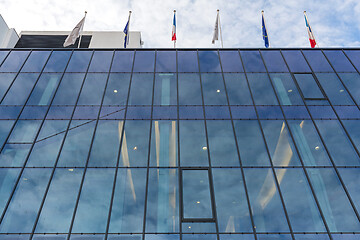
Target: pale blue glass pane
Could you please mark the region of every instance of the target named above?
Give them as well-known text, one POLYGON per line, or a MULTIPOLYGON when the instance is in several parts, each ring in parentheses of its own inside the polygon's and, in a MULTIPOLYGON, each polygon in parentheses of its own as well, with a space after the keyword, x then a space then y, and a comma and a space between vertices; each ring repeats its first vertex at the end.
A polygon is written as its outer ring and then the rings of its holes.
POLYGON ((285 121, 279 120, 265 120, 261 122, 269 151, 274 166, 280 166, 284 167, 289 166, 300 166, 300 161, 293 142, 290 135, 286 125, 285 121))
POLYGON ((344 120, 342 121, 347 131, 355 145, 359 152, 360 150, 360 121, 358 120, 344 120))
POLYGON ((22 167, 30 150, 31 144, 6 144, 2 150, 0 154, 0 167, 22 167))
POLYGON ((335 73, 317 73, 316 76, 330 101, 333 105, 354 105, 354 103, 345 89, 343 85, 338 78, 335 73))
POLYGON ((215 74, 206 74, 202 73, 201 76, 202 88, 204 96, 204 104, 207 105, 227 105, 227 101, 226 96, 224 84, 222 75, 214 73, 215 74))
POLYGON ((146 173, 146 169, 129 169, 119 169, 117 176, 113 202, 111 216, 109 231, 111 233, 128 233, 143 232, 143 223, 145 200, 146 173))
POLYGON ((1 73, 0 76, 0 101, 4 96, 14 79, 16 75, 15 73, 1 73))
POLYGON ((0 230, 1 233, 27 233, 31 232, 36 219, 37 214, 51 173, 52 169, 25 169, 18 184, 9 206, 7 210, 1 225, 0 230))
POLYGON ((251 105, 253 104, 247 82, 244 74, 226 73, 225 72, 224 77, 230 105, 251 105))
POLYGON ((252 232, 252 226, 250 217, 249 210, 243 183, 242 175, 240 169, 213 169, 212 171, 214 186, 214 190, 216 202, 216 207, 219 229, 220 232, 252 232))
POLYGON ((339 180, 334 170, 332 169, 325 169, 317 168, 315 169, 307 169, 314 191, 328 226, 331 232, 356 232, 360 230, 360 224, 351 205, 339 180))
POLYGON ((261 51, 263 57, 266 65, 269 72, 288 72, 288 69, 286 65, 280 52, 281 51, 270 51, 266 50, 268 51, 261 51))
POLYGON ((217 235, 213 234, 183 234, 182 236, 182 240, 215 240, 217 239, 217 235))
POLYGON ((48 58, 50 54, 50 51, 32 51, 29 57, 23 67, 21 71, 22 72, 41 72, 42 68, 43 70, 44 65, 48 58))
POLYGON ((62 74, 49 73, 46 73, 42 74, 30 96, 29 101, 28 99, 27 105, 48 105, 52 99, 59 82, 62 75, 62 74))
POLYGON ((176 74, 174 73, 158 73, 160 74, 156 74, 155 80, 154 101, 154 105, 177 105, 177 87, 176 74))
POLYGON ((341 50, 325 50, 324 53, 325 54, 332 65, 337 72, 357 72, 341 50))
POLYGON ((239 52, 237 51, 220 51, 220 55, 223 72, 243 72, 243 69, 239 54, 239 52))
MULTIPOLYGON (((109 240, 142 240, 142 235, 140 234, 109 234, 107 238, 109 240)), ((167 239, 168 235, 164 235, 165 239, 163 240, 168 240, 166 239, 172 240, 172 237, 168 238, 167 239)), ((155 239, 161 239, 161 236, 158 238, 155 239)), ((160 235, 154 235, 157 237, 160 235)), ((177 240, 179 239, 175 239, 173 240, 177 240)), ((170 236, 172 236, 171 234, 170 236)), ((146 239, 146 236, 145 237, 146 239)))
POLYGON ((302 105, 304 104, 300 94, 290 74, 283 73, 279 73, 277 74, 270 74, 270 77, 273 83, 276 92, 282 105, 302 105))
POLYGON ((65 233, 69 230, 72 217, 81 181, 83 173, 83 169, 57 169, 54 174, 52 181, 43 206, 37 225, 35 232, 40 233, 56 233, 61 232, 65 233))
POLYGON ((185 222, 187 223, 182 223, 182 233, 216 233, 216 228, 215 223, 211 222, 185 222))
POLYGON ((282 53, 289 67, 291 72, 311 72, 311 70, 308 65, 304 57, 300 51, 301 50, 284 50, 286 51, 282 51, 282 53))
POLYGON ((18 72, 21 67, 23 64, 30 51, 11 51, 4 62, 1 66, 0 68, 0 72, 18 72))
MULTIPOLYGON (((95 121, 91 121, 93 122, 86 123, 80 126, 70 128, 66 137, 59 159, 58 165, 62 167, 81 167, 85 166, 88 155, 90 144, 93 134, 95 125, 95 121)), ((73 123, 81 123, 81 121, 73 121, 73 123)))
POLYGON ((266 70, 260 54, 259 51, 240 51, 242 59, 246 72, 266 72, 266 70))
POLYGON ((177 121, 172 121, 163 120, 161 121, 153 121, 151 140, 150 159, 150 166, 165 167, 172 167, 177 166, 178 162, 177 139, 178 139, 177 134, 177 121))
POLYGON ((235 130, 237 138, 238 146, 240 154, 241 161, 243 166, 269 166, 270 162, 266 148, 265 143, 263 139, 259 125, 257 120, 240 120, 242 121, 236 120, 238 121, 234 121, 235 130))
POLYGON ((118 155, 123 125, 123 121, 100 120, 97 126, 94 141, 93 143, 89 160, 89 167, 115 167, 117 162, 118 155))
POLYGON ((344 51, 347 56, 358 70, 360 70, 360 51, 358 50, 344 50, 344 51))
POLYGON ((115 55, 114 56, 112 65, 111 70, 111 72, 131 72, 133 64, 133 61, 134 51, 115 51, 115 55))
POLYGON ((119 166, 130 167, 147 166, 148 156, 149 141, 150 129, 150 121, 134 120, 126 120, 125 127, 124 131, 122 144, 121 149, 120 161, 119 166))
POLYGON ((81 234, 79 235, 73 234, 72 234, 70 238, 70 240, 104 240, 105 238, 105 236, 101 234, 93 235, 95 234, 90 235, 84 234, 85 235, 81 234))
POLYGON ((339 75, 342 81, 349 91, 349 92, 352 96, 358 105, 360 105, 360 75, 357 73, 340 73, 339 75))
POLYGON ((34 234, 32 240, 66 240, 67 238, 67 234, 34 234))
POLYGON ((348 138, 344 130, 338 121, 332 120, 316 120, 316 124, 321 134, 329 152, 335 164, 339 166, 360 166, 360 159, 348 138))
POLYGON ((17 76, 17 77, 7 93, 1 104, 4 105, 23 105, 26 101, 39 75, 38 73, 22 73, 17 76))
POLYGON ((153 89, 154 75, 152 74, 133 74, 131 83, 129 101, 128 105, 151 105, 152 103, 152 95, 153 89))
POLYGON ((87 68, 88 68, 89 62, 93 52, 91 51, 74 51, 71 57, 70 61, 66 70, 66 72, 86 72, 87 68))
POLYGON ((319 211, 304 173, 302 169, 276 169, 276 173, 277 177, 290 221, 292 228, 294 232, 324 232, 326 231, 319 211))
POLYGON ((133 71, 136 72, 154 72, 155 54, 155 52, 153 51, 137 51, 135 55, 134 67, 133 71))
POLYGON ((294 234, 295 240, 330 240, 329 235, 327 234, 294 234))
POLYGON ((130 78, 130 74, 112 73, 109 77, 108 82, 105 93, 103 104, 106 105, 125 105, 127 100, 129 88, 130 78))
POLYGON ((360 234, 344 234, 340 233, 342 234, 331 234, 331 235, 333 239, 334 240, 359 240, 360 238, 360 234))
POLYGON ((6 120, 1 120, 0 123, 0 148, 2 147, 8 136, 9 132, 10 132, 13 125, 15 121, 11 120, 12 121, 6 120))
POLYGON ((333 72, 333 70, 325 57, 321 51, 322 50, 303 50, 303 52, 311 67, 314 72, 333 72))
POLYGON ((253 96, 256 105, 278 105, 276 97, 271 85, 270 80, 267 74, 259 73, 255 73, 253 74, 247 74, 247 76, 253 96))
POLYGON ((294 140, 301 156, 303 162, 305 166, 331 166, 331 162, 323 144, 311 120, 289 120, 288 122, 294 138, 294 140))
POLYGON ((0 51, 0 66, 1 64, 7 55, 8 55, 9 51, 0 51))
MULTIPOLYGON (((146 234, 145 236, 145 240, 179 240, 180 238, 179 234, 146 234)), ((133 240, 129 238, 128 240, 133 240)))
POLYGON ((219 237, 220 235, 220 240, 254 240, 254 235, 250 234, 220 234, 219 237))
POLYGON ((201 72, 221 72, 221 67, 220 65, 218 53, 215 51, 199 51, 199 55, 200 69, 201 72))
POLYGON ((196 51, 178 51, 178 72, 199 72, 198 62, 197 53, 196 51))
POLYGON ((286 220, 282 204, 281 203, 278 191, 274 180, 273 173, 271 169, 244 169, 246 181, 247 188, 249 196, 255 226, 257 232, 288 232, 289 228, 286 220))
POLYGON ((237 151, 236 147, 235 138, 232 126, 231 121, 227 120, 216 121, 212 120, 207 120, 207 128, 210 156, 212 166, 239 166, 239 160, 237 151))
POLYGON ((199 121, 195 120, 188 120, 186 121, 180 121, 179 131, 180 139, 180 160, 182 166, 208 166, 209 162, 208 161, 208 156, 206 139, 204 121, 200 120, 199 121))
POLYGON ((164 233, 179 232, 179 201, 178 182, 178 178, 177 169, 150 169, 149 176, 147 205, 146 222, 146 232, 155 233, 164 233))
POLYGON ((305 98, 317 98, 321 99, 325 97, 324 96, 316 82, 312 74, 294 74, 294 76, 296 79, 297 83, 298 83, 304 97, 305 98))
POLYGON ((257 234, 257 239, 260 240, 292 240, 292 236, 289 234, 257 234))
POLYGON ((65 74, 56 93, 55 97, 52 104, 55 105, 74 105, 76 102, 82 83, 84 79, 85 74, 80 73, 77 73, 73 74, 65 74))
POLYGON ((0 213, 3 213, 5 207, 10 196, 17 179, 20 172, 20 169, 12 168, 14 169, 8 168, 4 168, 0 169, 0 213))
POLYGON ((82 233, 86 232, 91 233, 102 233, 106 231, 107 222, 111 197, 113 185, 115 170, 113 169, 88 169, 85 175, 84 183, 82 188, 80 197, 76 213, 73 227, 72 232, 75 233, 82 233))
POLYGON ((86 77, 85 81, 82 88, 78 102, 78 105, 100 105, 102 100, 103 95, 105 86, 107 79, 107 74, 93 73, 89 73, 86 77))
POLYGON ((156 60, 156 72, 175 72, 176 70, 176 52, 174 51, 157 51, 156 60))
POLYGON ((360 169, 356 168, 352 169, 339 168, 340 175, 351 197, 354 204, 358 211, 360 210, 360 191, 359 187, 360 177, 360 169))
POLYGON ((45 67, 44 72, 63 72, 68 62, 69 58, 71 54, 71 51, 53 51, 45 67))
POLYGON ((94 51, 94 54, 92 58, 88 72, 109 72, 111 62, 113 54, 113 51, 94 51))
POLYGON ((201 88, 199 75, 197 74, 178 74, 179 96, 179 105, 201 105, 202 103, 201 88))
POLYGON ((66 131, 69 121, 70 120, 45 120, 42 126, 41 130, 37 139, 37 141, 42 140, 46 138, 52 137, 58 134, 63 133, 66 131))
POLYGON ((208 170, 182 170, 182 187, 183 213, 183 217, 186 219, 196 219, 213 218, 212 206, 210 192, 210 188, 208 170))
POLYGON ((27 240, 31 237, 30 236, 29 234, 16 234, 12 235, 12 234, 10 235, 0 235, 0 240, 27 240))
POLYGON ((8 140, 8 142, 20 143, 24 143, 28 142, 29 143, 33 142, 42 122, 41 120, 18 120, 8 140))

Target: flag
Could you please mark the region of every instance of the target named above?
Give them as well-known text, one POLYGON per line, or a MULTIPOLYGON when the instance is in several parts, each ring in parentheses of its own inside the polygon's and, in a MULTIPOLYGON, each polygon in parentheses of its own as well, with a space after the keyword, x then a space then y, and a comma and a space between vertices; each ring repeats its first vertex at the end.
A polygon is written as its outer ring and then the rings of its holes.
POLYGON ((269 48, 270 44, 269 43, 269 38, 267 32, 265 21, 264 17, 264 13, 262 10, 262 32, 264 43, 266 48, 269 48))
POLYGON ((219 12, 218 10, 215 24, 214 30, 212 42, 212 44, 215 44, 215 40, 218 40, 219 34, 219 12))
POLYGON ((172 31, 172 41, 176 41, 177 40, 176 37, 176 22, 175 9, 174 12, 173 22, 172 31))
POLYGON ((123 33, 124 31, 125 36, 124 41, 124 48, 126 48, 126 47, 129 43, 129 29, 130 21, 131 11, 129 11, 129 15, 128 20, 125 27, 123 33))
POLYGON ((69 46, 75 43, 77 38, 81 35, 84 25, 86 14, 83 19, 79 22, 68 36, 63 44, 64 48, 65 47, 69 46))
POLYGON ((306 26, 308 33, 310 43, 311 47, 311 48, 315 48, 315 47, 317 44, 313 33, 307 18, 306 13, 304 10, 304 14, 306 26))

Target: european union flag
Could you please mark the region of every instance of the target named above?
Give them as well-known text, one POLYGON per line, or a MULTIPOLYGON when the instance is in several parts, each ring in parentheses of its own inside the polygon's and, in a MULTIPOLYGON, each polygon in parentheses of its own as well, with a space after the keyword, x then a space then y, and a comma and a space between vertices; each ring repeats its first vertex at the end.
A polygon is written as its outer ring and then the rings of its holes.
POLYGON ((126 46, 128 43, 128 32, 129 20, 131 19, 129 19, 125 27, 123 33, 124 31, 125 36, 124 41, 124 48, 126 48, 126 46))
POLYGON ((265 45, 266 48, 269 48, 269 40, 266 27, 263 13, 262 15, 262 30, 263 38, 265 45))

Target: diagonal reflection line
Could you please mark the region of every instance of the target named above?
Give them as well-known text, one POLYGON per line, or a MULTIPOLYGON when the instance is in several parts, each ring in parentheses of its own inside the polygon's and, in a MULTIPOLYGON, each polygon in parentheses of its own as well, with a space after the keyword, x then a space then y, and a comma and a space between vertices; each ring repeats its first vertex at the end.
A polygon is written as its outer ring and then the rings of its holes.
MULTIPOLYGON (((56 136, 67 131, 67 130, 64 130, 59 132, 44 138, 40 140, 35 141, 35 143, 41 142, 48 139, 56 136)), ((72 130, 85 125, 93 122, 97 120, 98 119, 93 119, 95 120, 90 120, 86 122, 76 126, 68 129, 69 130, 72 130)), ((99 119, 102 119, 103 118, 119 112, 124 110, 127 107, 125 107, 121 109, 107 114, 103 116, 99 117, 99 119)))

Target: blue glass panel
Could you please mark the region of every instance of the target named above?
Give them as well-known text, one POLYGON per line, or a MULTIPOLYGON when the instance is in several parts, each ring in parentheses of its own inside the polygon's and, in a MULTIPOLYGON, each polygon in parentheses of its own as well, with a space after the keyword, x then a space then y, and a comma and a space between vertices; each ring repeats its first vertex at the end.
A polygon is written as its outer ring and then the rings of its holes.
POLYGON ((89 62, 93 53, 93 51, 74 51, 71 57, 70 61, 66 70, 66 72, 86 72, 87 68, 88 70, 89 62))
POLYGON ((246 79, 244 74, 226 73, 225 72, 224 77, 226 85, 226 89, 228 94, 230 105, 251 105, 252 101, 250 93, 246 79))
POLYGON ((68 234, 34 234, 32 238, 32 240, 66 240, 68 236, 66 235, 68 234))
POLYGON ((183 234, 182 236, 182 240, 216 240, 217 238, 218 237, 214 234, 183 234))
POLYGON ((199 72, 198 62, 197 53, 196 51, 178 51, 178 72, 199 72))
POLYGON ((48 58, 50 54, 50 51, 32 51, 26 62, 21 70, 21 72, 41 72, 42 68, 43 70, 44 65, 48 58))
POLYGON ((157 51, 156 60, 156 72, 176 72, 176 52, 174 51, 157 51))
POLYGON ((91 107, 85 106, 79 106, 77 107, 76 108, 73 117, 73 119, 96 119, 98 115, 100 106, 94 107, 96 106, 91 107))
MULTIPOLYGON (((179 234, 146 234, 145 236, 145 240, 180 240, 180 238, 179 234)), ((131 240, 130 237, 129 240, 131 240)))
POLYGON ((351 205, 339 180, 334 170, 332 169, 312 168, 314 169, 307 169, 310 179, 312 185, 325 219, 329 228, 331 232, 357 232, 360 228, 360 224, 351 205))
POLYGON ((90 65, 88 72, 109 72, 110 66, 114 52, 113 54, 113 51, 94 51, 94 52, 90 65))
POLYGON ((208 156, 204 121, 194 120, 184 121, 180 121, 179 131, 180 139, 180 158, 182 166, 208 166, 209 162, 208 161, 208 156))
POLYGON ((100 115, 99 118, 102 119, 124 119, 125 109, 125 107, 107 107, 103 106, 101 109, 100 115))
POLYGON ((8 140, 8 142, 21 143, 31 143, 33 142, 38 131, 42 121, 38 120, 19 120, 16 124, 8 140))
POLYGON ((88 166, 93 167, 115 167, 117 162, 120 143, 123 125, 123 121, 111 121, 103 120, 98 122, 94 140, 92 146, 88 166))
POLYGON ((0 150, 6 140, 10 132, 15 121, 9 120, 1 120, 0 123, 0 150))
POLYGON ((344 50, 344 51, 347 56, 351 61, 355 67, 359 70, 360 70, 360 51, 358 50, 344 50))
POLYGON ((288 232, 289 228, 286 220, 283 208, 275 182, 272 170, 270 169, 244 169, 244 171, 248 193, 249 195, 251 208, 256 229, 257 232, 288 232))
POLYGON ((236 106, 231 106, 231 111, 233 120, 234 119, 257 119, 257 114, 256 116, 255 108, 251 106, 244 106, 240 107, 236 106))
POLYGON ((58 134, 63 133, 65 132, 69 123, 69 121, 67 120, 45 120, 42 126, 41 130, 37 139, 37 141, 42 140, 46 138, 52 137, 58 134))
POLYGON ((254 235, 250 234, 220 234, 219 237, 220 235, 220 240, 254 240, 254 235))
POLYGON ((131 105, 151 105, 152 103, 153 88, 154 76, 153 74, 133 74, 131 83, 129 100, 128 104, 131 105))
POLYGON ((154 72, 155 54, 155 52, 153 51, 137 51, 135 55, 134 67, 133 71, 136 72, 154 72))
POLYGON ((358 107, 356 106, 334 106, 336 113, 338 114, 340 119, 360 119, 360 111, 358 107))
POLYGON ((77 74, 65 74, 59 86, 52 104, 55 105, 73 105, 75 104, 78 97, 79 92, 83 82, 85 74, 79 73, 75 73, 77 74))
POLYGON ((220 55, 223 72, 244 72, 238 51, 220 51, 220 55))
POLYGON ((72 234, 70 238, 70 240, 104 240, 105 238, 105 236, 101 234, 95 234, 97 235, 93 234, 92 235, 84 234, 79 234, 81 235, 72 234))
POLYGON ((177 107, 175 106, 157 106, 159 107, 154 106, 153 109, 153 114, 152 118, 155 119, 164 119, 169 120, 167 119, 172 119, 176 120, 177 118, 177 107))
POLYGON ((67 107, 51 106, 48 113, 46 117, 46 119, 70 119, 72 115, 74 107, 75 106, 67 107))
POLYGON ((207 105, 227 105, 227 102, 223 78, 221 74, 210 74, 203 73, 201 76, 202 87, 204 98, 204 104, 207 105))
POLYGON ((151 107, 128 107, 127 109, 127 113, 126 118, 129 119, 151 119, 151 107))
POLYGON ((216 202, 216 208, 219 227, 219 232, 229 232, 233 233, 238 232, 252 232, 252 228, 251 221, 249 214, 249 210, 243 183, 242 175, 240 169, 213 169, 212 171, 214 186, 214 190, 216 202))
POLYGON ((147 166, 148 158, 149 139, 150 131, 150 121, 132 120, 126 120, 122 143, 121 150, 120 161, 119 166, 128 167, 132 167, 147 166))
POLYGON ((216 107, 212 106, 206 106, 205 109, 205 115, 206 119, 230 119, 230 117, 229 108, 226 106, 220 106, 216 107))
POLYGON ((291 130, 300 155, 305 166, 331 166, 330 160, 323 144, 312 122, 308 120, 290 120, 288 122, 291 130))
POLYGON ((70 51, 53 51, 44 69, 44 72, 62 72, 64 71, 69 59, 72 52, 70 51))
POLYGON ((359 240, 360 238, 360 234, 333 234, 331 235, 333 239, 334 240, 359 240))
POLYGON ((31 144, 6 144, 2 150, 0 154, 0 167, 22 167, 30 150, 31 144))
MULTIPOLYGON (((127 169, 118 169, 118 173, 117 176, 113 202, 112 206, 110 224, 109 229, 109 233, 128 233, 143 232, 143 224, 145 200, 146 173, 146 169, 133 169, 129 168, 127 169)), ((136 238, 135 238, 137 240, 141 240, 136 238)))
POLYGON ((295 146, 292 140, 286 125, 285 121, 277 120, 263 120, 261 122, 269 151, 271 156, 272 161, 274 166, 280 166, 284 167, 291 166, 299 166, 300 162, 295 146))
POLYGON ((112 73, 109 77, 105 93, 103 104, 106 105, 125 105, 127 100, 129 88, 130 78, 130 74, 112 73))
POLYGON ((74 221, 72 232, 75 233, 102 233, 106 231, 106 228, 109 211, 111 197, 113 185, 115 170, 113 169, 87 169, 78 204, 74 221))
POLYGON ((20 74, 19 74, 10 88, 7 93, 1 104, 4 105, 24 105, 39 75, 38 73, 22 73, 20 74))
POLYGON ((347 131, 351 138, 358 150, 359 152, 360 150, 360 127, 359 120, 344 120, 342 121, 347 131))
POLYGON ((182 232, 185 233, 216 233, 216 228, 215 223, 193 222, 182 223, 182 232))
POLYGON ((4 168, 0 169, 0 213, 3 213, 5 207, 10 196, 17 179, 20 172, 20 169, 12 168, 14 169, 8 168, 4 168))
POLYGON ((25 106, 21 114, 19 119, 25 119, 38 120, 42 120, 45 116, 47 112, 48 108, 47 106, 40 106, 42 107, 34 106, 25 106))
POLYGON ((4 62, 1 66, 0 68, 0 72, 18 72, 25 60, 29 54, 29 51, 11 51, 4 62))
POLYGON ((294 234, 295 240, 330 240, 329 236, 326 234, 294 234))
POLYGON ((311 67, 314 72, 333 72, 333 70, 332 68, 325 57, 321 51, 322 50, 303 50, 303 54, 304 54, 311 67))
POLYGON ((321 100, 307 100, 309 99, 305 100, 305 103, 309 106, 314 105, 314 106, 318 105, 321 106, 326 106, 330 105, 328 101, 328 100, 325 99, 321 100))
POLYGON ((179 98, 179 105, 201 105, 202 103, 201 87, 200 83, 200 79, 198 74, 178 74, 179 98))
POLYGON ((168 73, 159 73, 161 74, 156 74, 155 78, 154 97, 154 105, 177 105, 177 87, 176 74, 168 73))
POLYGON ((133 61, 134 51, 115 51, 115 55, 114 56, 112 65, 111 70, 111 72, 131 72, 133 64, 133 61))
POLYGON ((338 121, 334 120, 316 120, 316 124, 321 134, 329 152, 334 162, 338 166, 360 166, 360 159, 342 127, 338 121))
POLYGON ((291 72, 311 72, 311 71, 305 59, 300 50, 283 50, 282 53, 289 67, 291 72))
POLYGON ((180 106, 179 109, 179 118, 182 119, 204 119, 203 107, 195 106, 180 106))
POLYGON ((265 143, 262 136, 258 121, 251 120, 247 121, 241 120, 243 121, 234 121, 235 129, 241 161, 243 166, 269 166, 270 162, 266 148, 265 143))
POLYGON ((311 115, 314 119, 337 119, 337 118, 333 110, 330 106, 308 106, 309 111, 311 115))
POLYGON ((318 99, 323 99, 325 98, 317 83, 312 74, 294 74, 294 76, 296 80, 305 99, 307 98, 318 99))
POLYGON ((1 73, 0 76, 0 102, 6 93, 8 89, 12 83, 16 75, 15 73, 1 73))
POLYGON ((215 51, 199 51, 199 55, 200 69, 201 72, 221 72, 221 67, 220 65, 218 53, 215 51))
POLYGON ((86 77, 85 81, 82 88, 78 102, 78 105, 100 105, 103 97, 105 85, 107 80, 107 74, 95 73, 88 73, 86 77))
POLYGON ((6 51, 0 51, 0 66, 1 64, 5 58, 8 54, 10 52, 6 51))
POLYGON ((257 239, 260 240, 291 240, 292 238, 293 237, 289 234, 257 234, 257 239))
POLYGON ((337 72, 356 72, 355 68, 352 65, 350 61, 349 61, 341 50, 324 50, 324 54, 325 54, 332 65, 337 72))
MULTIPOLYGON (((108 234, 107 240, 142 240, 142 234, 108 234)), ((159 237, 155 239, 168 240, 166 239, 173 240, 178 240, 178 238, 172 239, 174 238, 170 238, 175 234, 170 234, 172 235, 156 235, 154 236, 159 237), (163 239, 160 237, 164 236, 165 238, 163 239)), ((145 235, 145 237, 146 239, 148 235, 145 235)), ((150 235, 148 236, 152 236, 154 235, 150 235)))
POLYGON ((287 119, 310 119, 310 116, 306 108, 307 107, 301 106, 283 106, 283 108, 284 114, 287 119))
POLYGON ((9 206, 6 212, 0 228, 0 233, 28 233, 32 231, 33 226, 36 219, 39 208, 42 201, 45 190, 51 173, 51 169, 25 169, 15 191, 9 206))
POLYGON ((358 183, 359 183, 360 179, 360 169, 356 168, 352 169, 348 168, 338 168, 339 172, 342 179, 351 197, 354 204, 358 211, 360 210, 360 191, 358 183))
POLYGON ((280 107, 276 106, 257 106, 256 108, 258 112, 259 118, 262 119, 282 119, 284 118, 280 107))
POLYGON ((248 78, 251 90, 253 95, 254 101, 256 105, 278 105, 278 103, 269 78, 267 74, 261 73, 254 73, 252 74, 247 74, 247 78, 248 78))
POLYGON ((259 51, 240 51, 242 59, 246 72, 266 72, 266 70, 260 54, 259 51))
POLYGON ((11 234, 9 235, 0 235, 0 240, 27 240, 31 237, 30 236, 29 234, 11 234))
POLYGON ((17 106, 0 106, 0 119, 6 120, 13 119, 17 119, 18 116, 22 108, 23 107, 17 106))
POLYGON ((288 69, 286 65, 280 52, 281 51, 261 51, 262 55, 266 65, 268 72, 288 72, 288 69))
POLYGON ((360 104, 360 75, 356 73, 340 73, 339 75, 342 80, 342 81, 347 88, 349 92, 352 96, 355 101, 356 101, 359 106, 360 104))
POLYGON ((48 105, 52 99, 59 82, 62 75, 62 74, 49 73, 46 73, 42 74, 30 96, 28 102, 27 100, 27 105, 48 105))
POLYGON ((178 175, 176 169, 150 169, 149 176, 149 184, 147 202, 146 225, 146 232, 155 233, 166 233, 179 232, 179 203, 178 180, 178 175))
POLYGON ((65 233, 68 232, 72 218, 83 173, 83 169, 56 169, 48 192, 39 218, 36 228, 35 232, 40 233, 56 233, 61 232, 65 233))
POLYGON ((300 94, 290 74, 284 74, 281 73, 277 74, 270 74, 270 77, 274 85, 275 90, 279 98, 281 104, 284 105, 301 105, 305 104, 303 102, 300 94))

